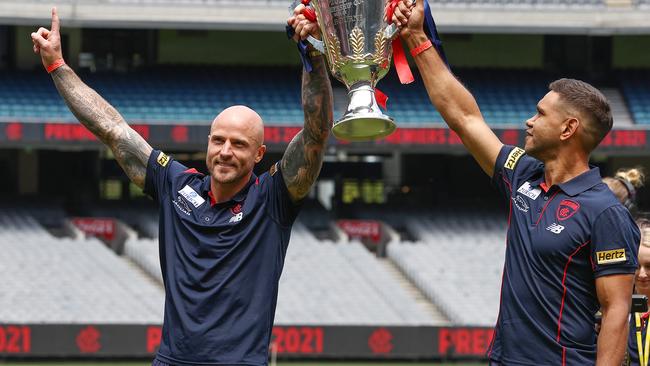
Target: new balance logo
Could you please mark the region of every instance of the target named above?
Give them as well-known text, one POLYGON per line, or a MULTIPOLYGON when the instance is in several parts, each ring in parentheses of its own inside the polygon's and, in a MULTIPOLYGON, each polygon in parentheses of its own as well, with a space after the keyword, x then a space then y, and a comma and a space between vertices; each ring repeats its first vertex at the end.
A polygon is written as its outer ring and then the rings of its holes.
POLYGON ((560 225, 556 223, 554 223, 545 229, 555 234, 559 234, 566 228, 562 225, 560 225))
POLYGON ((232 217, 231 218, 229 221, 229 223, 236 223, 242 220, 243 216, 243 212, 241 212, 232 217))

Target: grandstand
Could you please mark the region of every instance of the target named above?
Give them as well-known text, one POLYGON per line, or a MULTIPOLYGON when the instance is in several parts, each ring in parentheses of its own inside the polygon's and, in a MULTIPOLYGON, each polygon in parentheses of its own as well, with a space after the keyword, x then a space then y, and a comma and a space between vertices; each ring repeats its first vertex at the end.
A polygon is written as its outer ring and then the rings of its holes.
POLYGON ((31 216, 14 209, 3 209, 0 213, 0 252, 2 256, 0 263, 0 272, 4 278, 12 278, 6 282, 0 297, 0 323, 128 323, 139 324, 158 323, 162 321, 163 291, 142 270, 119 257, 96 238, 84 239, 56 238, 47 231, 31 216))
MULTIPOLYGON (((414 83, 402 86, 393 70, 377 86, 389 96, 387 115, 393 116, 400 130, 385 140, 364 143, 330 142, 321 175, 294 227, 281 278, 273 345, 280 358, 441 360, 482 359, 497 316, 508 216, 486 178, 431 104, 418 74, 414 83), (340 221, 352 223, 345 231, 340 221)), ((0 296, 0 346, 11 327, 21 326, 33 333, 31 348, 13 354, 0 347, 0 359, 15 357, 68 357, 149 358, 155 350, 163 315, 164 293, 159 259, 157 207, 129 182, 109 153, 78 125, 32 52, 27 35, 37 26, 47 24, 50 3, 42 0, 0 1, 0 169, 6 174, 0 182, 0 276, 5 279, 0 296), (99 354, 79 349, 78 331, 91 325, 105 334, 99 354), (42 345, 58 337, 72 340, 54 351, 42 345), (115 227, 108 236, 99 232, 107 222, 115 227), (76 220, 99 226, 79 227, 76 220), (134 340, 116 346, 115 339, 134 340)), ((257 110, 265 121, 268 153, 255 171, 260 175, 280 159, 287 144, 302 125, 299 58, 283 31, 289 4, 281 0, 59 0, 67 62, 153 144, 189 166, 204 172, 207 127, 218 111, 233 104, 245 104, 257 110)), ((524 122, 535 114, 535 104, 546 93, 549 82, 563 76, 584 78, 600 88, 612 102, 615 130, 592 159, 605 175, 627 165, 649 167, 650 85, 650 0, 430 0, 443 39, 452 70, 474 95, 487 121, 506 144, 522 144, 524 122)), ((336 119, 347 105, 347 90, 333 79, 336 119)), ((637 202, 643 211, 650 202, 650 196, 641 189, 637 202)))

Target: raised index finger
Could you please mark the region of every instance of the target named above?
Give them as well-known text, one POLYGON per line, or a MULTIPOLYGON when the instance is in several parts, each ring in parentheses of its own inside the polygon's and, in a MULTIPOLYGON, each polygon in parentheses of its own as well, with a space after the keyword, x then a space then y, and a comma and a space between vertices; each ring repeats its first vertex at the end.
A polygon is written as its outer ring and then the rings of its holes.
POLYGON ((56 6, 55 8, 54 6, 52 9, 52 16, 51 31, 56 32, 58 32, 60 27, 59 23, 59 19, 56 6))

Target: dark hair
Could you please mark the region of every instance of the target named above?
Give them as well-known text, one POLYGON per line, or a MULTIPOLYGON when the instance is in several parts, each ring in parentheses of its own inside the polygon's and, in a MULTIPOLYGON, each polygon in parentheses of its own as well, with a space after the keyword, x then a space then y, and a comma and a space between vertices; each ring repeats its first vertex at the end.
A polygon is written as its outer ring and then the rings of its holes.
POLYGON ((586 146, 590 151, 594 149, 610 131, 613 124, 613 120, 609 103, 607 99, 598 89, 587 83, 579 80, 563 78, 549 83, 549 89, 559 94, 562 101, 579 112, 589 120, 584 124, 585 130, 590 135, 586 146))

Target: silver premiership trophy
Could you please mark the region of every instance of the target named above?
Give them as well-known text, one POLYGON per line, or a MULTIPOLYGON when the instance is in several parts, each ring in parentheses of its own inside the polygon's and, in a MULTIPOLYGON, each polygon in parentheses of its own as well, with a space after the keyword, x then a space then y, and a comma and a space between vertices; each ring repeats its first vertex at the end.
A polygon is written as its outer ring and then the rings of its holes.
POLYGON ((315 10, 323 41, 325 53, 332 75, 347 86, 350 101, 346 111, 342 118, 334 123, 332 131, 335 137, 346 140, 357 141, 377 139, 387 136, 395 130, 396 126, 392 118, 382 113, 376 101, 374 89, 378 81, 386 75, 390 67, 392 51, 391 42, 397 32, 396 26, 387 24, 385 17, 385 0, 311 0, 311 5, 315 10))

